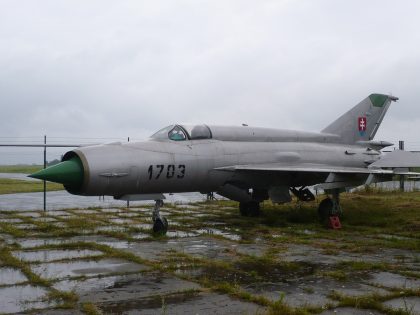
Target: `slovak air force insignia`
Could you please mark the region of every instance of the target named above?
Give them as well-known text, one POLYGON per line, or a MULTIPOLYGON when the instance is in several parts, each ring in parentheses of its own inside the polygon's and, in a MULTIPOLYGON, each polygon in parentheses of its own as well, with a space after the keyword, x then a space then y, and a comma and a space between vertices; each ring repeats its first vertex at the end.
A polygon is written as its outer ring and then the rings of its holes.
POLYGON ((366 117, 358 117, 358 128, 360 136, 364 136, 366 132, 367 122, 367 121, 366 117))

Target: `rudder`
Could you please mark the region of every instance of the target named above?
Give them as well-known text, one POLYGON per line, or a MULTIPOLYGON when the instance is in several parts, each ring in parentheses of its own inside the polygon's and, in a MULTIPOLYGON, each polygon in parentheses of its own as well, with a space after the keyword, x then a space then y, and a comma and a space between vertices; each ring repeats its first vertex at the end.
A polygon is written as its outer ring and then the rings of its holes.
POLYGON ((373 139, 392 101, 397 101, 398 98, 390 95, 378 94, 371 94, 350 110, 341 116, 324 129, 321 131, 324 133, 334 134, 339 135, 341 139, 340 143, 353 144, 359 141, 367 141, 373 139))

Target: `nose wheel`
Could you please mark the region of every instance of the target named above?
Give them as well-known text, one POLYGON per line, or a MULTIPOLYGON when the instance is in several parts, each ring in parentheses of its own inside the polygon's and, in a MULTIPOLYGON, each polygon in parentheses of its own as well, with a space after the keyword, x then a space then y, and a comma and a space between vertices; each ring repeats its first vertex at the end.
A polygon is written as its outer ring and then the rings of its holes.
POLYGON ((168 222, 166 218, 160 215, 160 209, 163 205, 163 201, 161 200, 156 200, 152 216, 153 226, 153 232, 156 234, 166 234, 168 227, 168 222))

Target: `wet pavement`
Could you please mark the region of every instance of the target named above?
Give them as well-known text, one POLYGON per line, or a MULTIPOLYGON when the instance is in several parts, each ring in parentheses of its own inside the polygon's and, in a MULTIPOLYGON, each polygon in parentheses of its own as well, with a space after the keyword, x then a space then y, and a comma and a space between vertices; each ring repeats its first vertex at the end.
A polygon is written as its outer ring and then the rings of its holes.
MULTIPOLYGON (((50 192, 47 192, 47 210, 52 211, 59 209, 79 208, 100 207, 123 207, 126 205, 126 201, 116 200, 109 196, 101 197, 80 196, 72 195, 65 191, 54 191, 50 192)), ((20 210, 24 211, 31 210, 39 210, 43 208, 43 192, 39 193, 24 193, 0 195, 0 210, 20 210)), ((183 193, 173 195, 165 194, 166 202, 183 204, 184 203, 204 201, 207 196, 199 193, 183 193)), ((133 206, 138 206, 154 204, 154 201, 136 201, 129 203, 133 206)))
MULTIPOLYGON (((327 231, 316 226, 273 227, 253 218, 241 218, 236 207, 212 203, 166 204, 164 211, 170 226, 166 236, 153 235, 151 231, 151 205, 136 205, 129 209, 120 207, 122 203, 103 208, 75 209, 59 208, 45 212, 30 208, 0 212, 0 309, 2 313, 33 312, 52 314, 83 314, 88 306, 104 313, 123 314, 265 314, 278 305, 297 311, 318 314, 387 314, 401 310, 408 314, 420 314, 420 253, 416 250, 380 246, 352 249, 353 242, 388 242, 390 238, 386 233, 371 235, 352 234, 332 241, 335 231, 327 231), (361 299, 375 295, 382 310, 340 304, 340 298, 361 299)), ((420 242, 412 237, 401 236, 401 241, 420 242)))

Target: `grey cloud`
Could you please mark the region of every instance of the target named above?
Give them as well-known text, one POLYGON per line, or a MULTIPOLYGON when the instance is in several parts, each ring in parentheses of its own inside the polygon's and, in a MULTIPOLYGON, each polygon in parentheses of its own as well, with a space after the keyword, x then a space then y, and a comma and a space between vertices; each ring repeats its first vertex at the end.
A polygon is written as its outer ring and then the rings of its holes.
POLYGON ((0 13, 0 133, 7 136, 48 135, 77 137, 144 138, 163 126, 177 121, 200 122, 219 124, 247 124, 273 127, 318 130, 372 92, 392 93, 402 98, 390 111, 378 136, 405 139, 415 145, 419 127, 420 108, 417 104, 420 69, 420 22, 417 17, 420 7, 418 1, 354 1, 350 3, 334 1, 239 1, 36 1, 2 1, 0 13))

